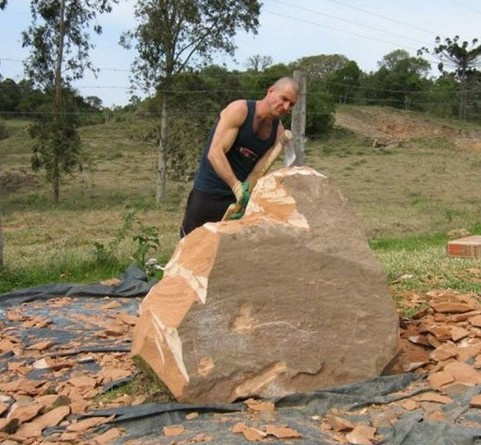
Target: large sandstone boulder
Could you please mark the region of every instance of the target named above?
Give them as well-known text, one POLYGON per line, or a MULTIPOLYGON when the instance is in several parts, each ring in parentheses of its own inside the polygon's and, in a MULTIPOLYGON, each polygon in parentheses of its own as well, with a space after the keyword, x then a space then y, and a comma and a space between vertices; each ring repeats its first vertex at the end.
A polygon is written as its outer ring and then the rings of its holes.
POLYGON ((378 376, 398 351, 398 321, 394 304, 389 294, 383 270, 372 254, 359 224, 345 199, 324 176, 309 168, 298 167, 277 171, 261 179, 254 190, 245 215, 241 220, 207 224, 191 233, 180 242, 166 268, 164 278, 153 287, 140 306, 140 319, 134 333, 132 353, 142 363, 148 365, 167 386, 179 402, 228 402, 252 396, 271 397, 358 381, 378 376))

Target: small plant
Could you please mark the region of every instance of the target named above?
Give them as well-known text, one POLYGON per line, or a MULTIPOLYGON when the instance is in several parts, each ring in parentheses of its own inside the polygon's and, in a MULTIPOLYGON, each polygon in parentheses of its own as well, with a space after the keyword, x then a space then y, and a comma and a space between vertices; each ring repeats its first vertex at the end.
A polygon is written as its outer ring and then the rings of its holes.
POLYGON ((113 261, 116 257, 119 244, 127 237, 133 226, 136 214, 136 209, 132 207, 128 208, 121 227, 115 232, 115 238, 106 245, 103 243, 96 241, 94 243, 94 250, 93 252, 96 263, 108 263, 113 261))
POLYGON ((114 254, 111 248, 106 246, 102 243, 95 241, 94 244, 94 256, 96 263, 106 263, 110 262, 113 258, 114 254))
POLYGON ((137 229, 133 228, 136 226, 136 208, 129 207, 123 221, 122 227, 115 232, 115 238, 106 244, 98 241, 94 242, 94 255, 96 263, 110 263, 116 260, 118 253, 120 243, 130 238, 134 243, 134 249, 131 256, 140 268, 145 268, 147 256, 150 252, 155 251, 160 245, 160 241, 158 236, 156 227, 152 226, 146 226, 140 222, 137 229))
POLYGON ((145 265, 147 255, 151 250, 155 250, 160 246, 160 242, 158 237, 157 230, 154 226, 145 226, 142 224, 140 224, 140 228, 138 233, 133 236, 133 240, 136 244, 136 248, 133 254, 133 256, 137 263, 142 267, 145 265))

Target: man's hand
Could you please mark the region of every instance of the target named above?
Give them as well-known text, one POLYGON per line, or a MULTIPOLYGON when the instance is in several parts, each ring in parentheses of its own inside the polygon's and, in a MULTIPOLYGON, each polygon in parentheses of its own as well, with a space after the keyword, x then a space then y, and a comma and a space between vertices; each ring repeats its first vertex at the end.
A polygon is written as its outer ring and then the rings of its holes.
POLYGON ((230 220, 236 220, 241 219, 245 212, 245 207, 244 207, 238 212, 234 213, 230 216, 230 220))
POLYGON ((245 209, 250 198, 249 186, 249 182, 246 181, 242 183, 239 181, 237 181, 232 188, 232 190, 236 198, 237 202, 241 207, 245 209))

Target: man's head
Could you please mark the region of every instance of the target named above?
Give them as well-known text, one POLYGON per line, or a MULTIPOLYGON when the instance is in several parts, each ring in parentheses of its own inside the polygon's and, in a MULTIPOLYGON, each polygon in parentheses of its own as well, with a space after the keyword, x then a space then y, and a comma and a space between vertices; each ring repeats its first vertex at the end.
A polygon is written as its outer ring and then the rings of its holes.
POLYGON ((270 111, 275 117, 280 118, 292 110, 297 101, 299 94, 299 84, 295 79, 288 77, 283 77, 278 80, 267 90, 266 99, 270 111))

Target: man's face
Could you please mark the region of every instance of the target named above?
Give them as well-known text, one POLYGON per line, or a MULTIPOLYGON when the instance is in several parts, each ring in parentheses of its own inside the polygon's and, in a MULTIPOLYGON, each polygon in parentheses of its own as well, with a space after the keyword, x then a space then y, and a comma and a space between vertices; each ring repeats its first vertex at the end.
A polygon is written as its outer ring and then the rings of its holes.
POLYGON ((281 118, 289 112, 290 112, 297 102, 298 96, 295 90, 290 85, 286 85, 282 87, 273 87, 269 88, 267 97, 268 96, 270 108, 271 113, 277 118, 281 118))

